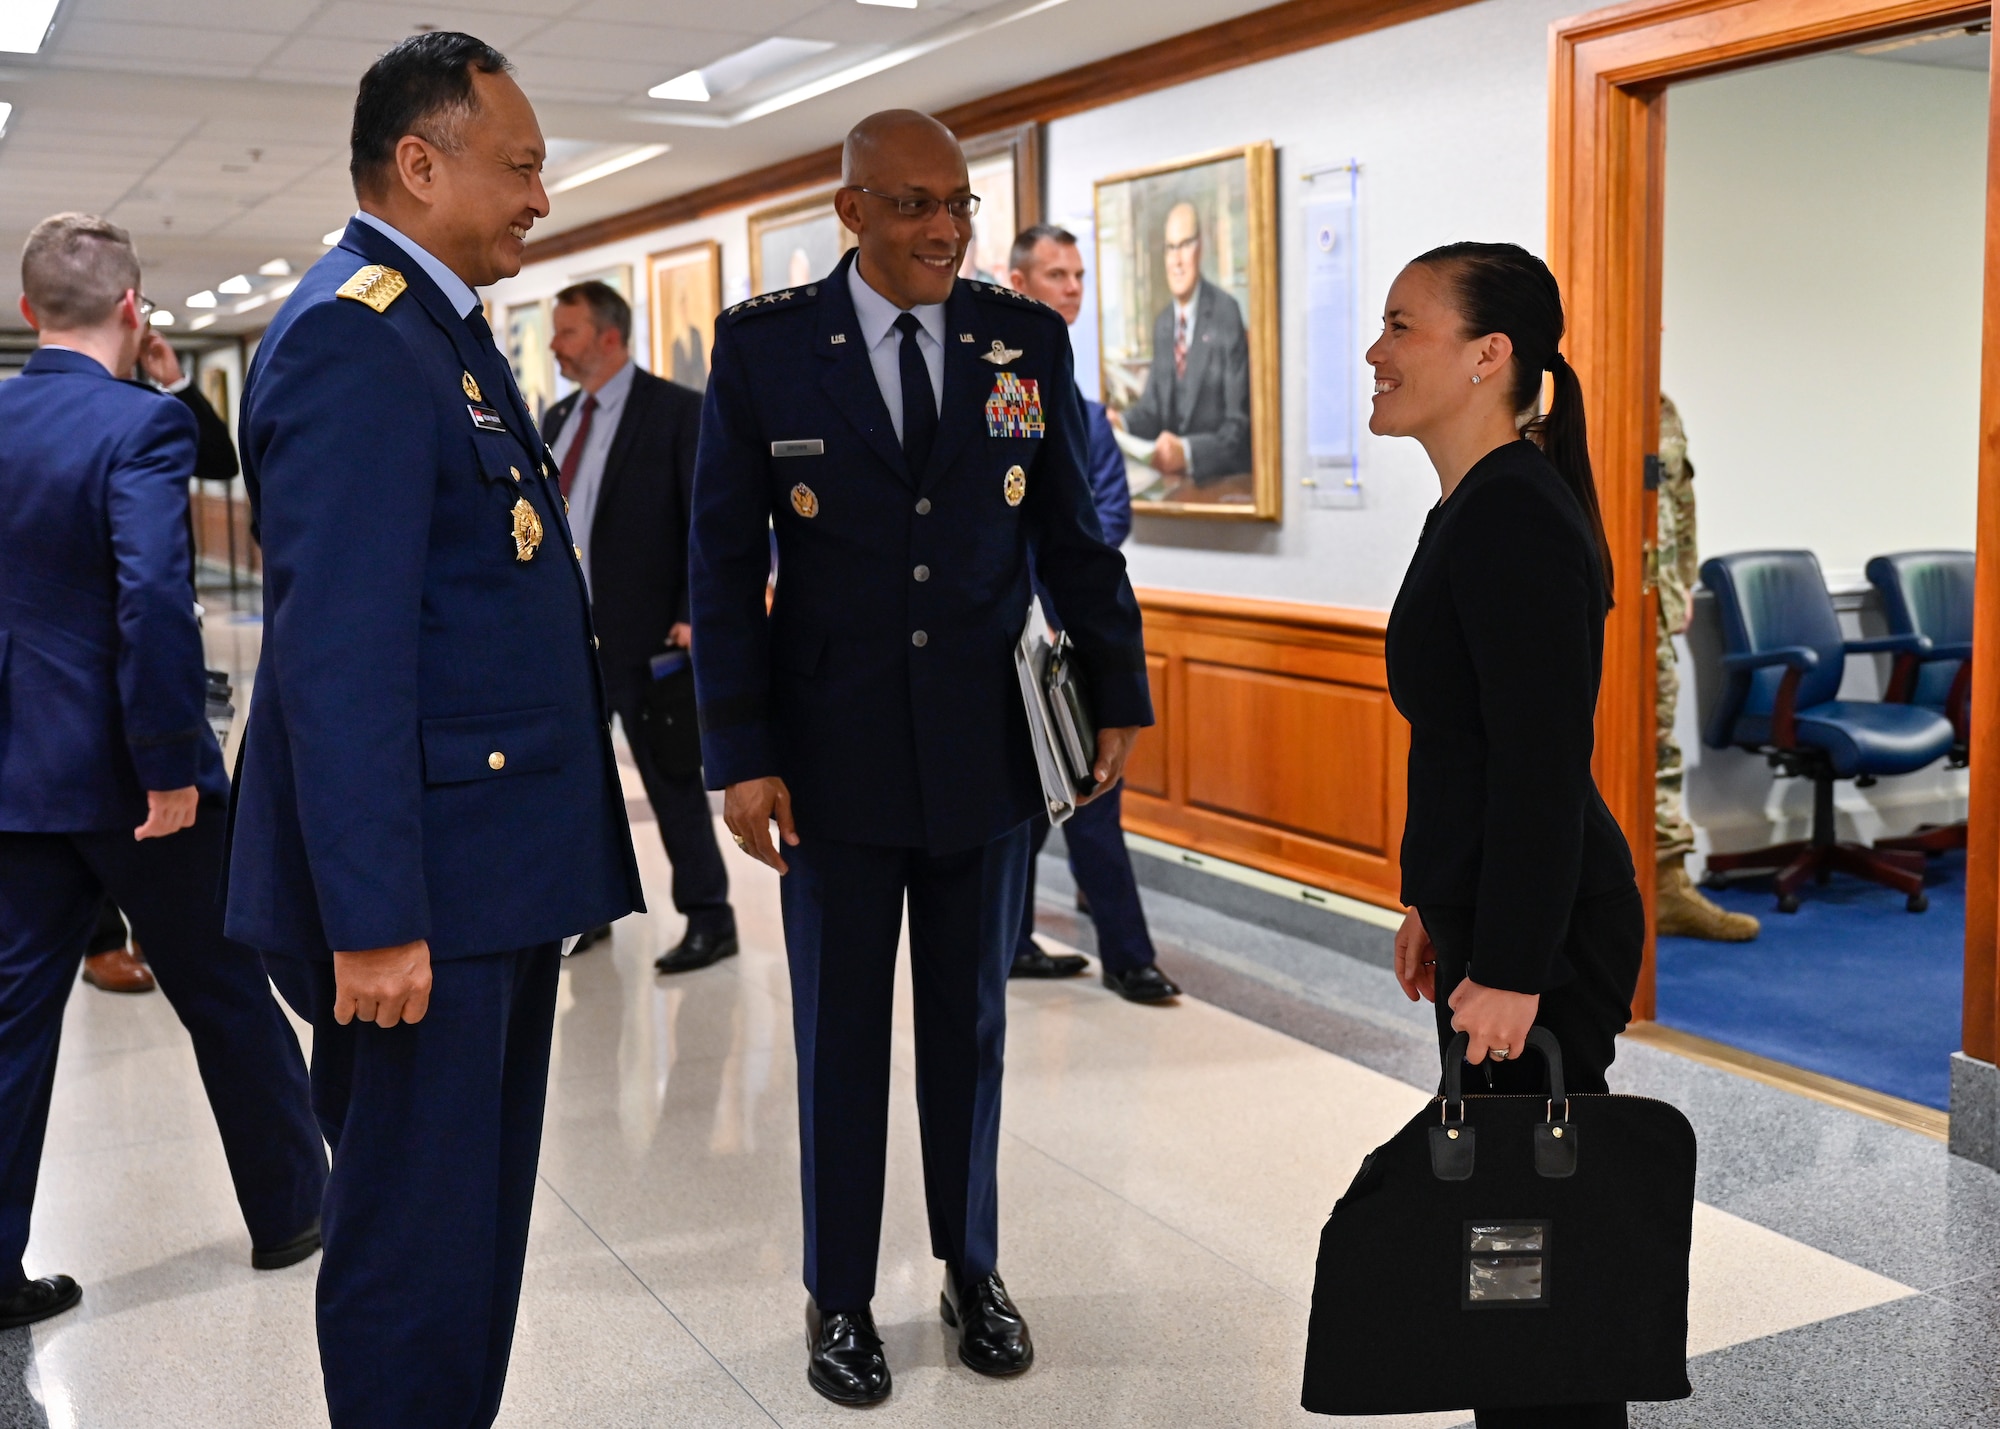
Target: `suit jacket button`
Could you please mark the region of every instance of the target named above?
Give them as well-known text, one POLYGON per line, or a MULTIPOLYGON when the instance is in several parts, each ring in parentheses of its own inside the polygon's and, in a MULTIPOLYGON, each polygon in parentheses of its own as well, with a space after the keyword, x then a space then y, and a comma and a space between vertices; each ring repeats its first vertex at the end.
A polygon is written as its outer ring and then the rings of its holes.
POLYGON ((915 567, 913 574, 915 580, 919 582, 926 582, 930 577, 931 572, 928 566, 921 564, 915 567))
POLYGON ((572 548, 574 556, 580 562, 582 558, 582 553, 579 545, 573 544, 572 548))
POLYGON ((927 645, 928 641, 928 636, 926 632, 922 630, 917 630, 912 634, 911 639, 913 646, 921 648, 927 645))
POLYGON ((496 771, 501 770, 506 762, 504 753, 495 751, 489 754, 487 762, 490 768, 496 771))
POLYGON ((920 498, 915 507, 916 513, 920 515, 925 515, 929 514, 932 508, 932 504, 928 498, 920 498))

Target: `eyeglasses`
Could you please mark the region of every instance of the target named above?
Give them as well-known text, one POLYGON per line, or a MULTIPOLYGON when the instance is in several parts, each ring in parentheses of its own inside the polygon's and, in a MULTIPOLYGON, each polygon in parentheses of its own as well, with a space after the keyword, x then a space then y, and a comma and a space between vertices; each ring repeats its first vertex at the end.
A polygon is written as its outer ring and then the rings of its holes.
POLYGON ((136 294, 137 310, 141 325, 146 326, 150 325, 150 320, 158 305, 142 294, 136 294))
POLYGON ((1199 234, 1185 239, 1165 244, 1165 253, 1170 256, 1182 255, 1193 251, 1200 243, 1199 234))
POLYGON ((941 200, 936 198, 891 195, 853 185, 857 191, 893 204, 899 217, 928 221, 942 208, 955 220, 966 220, 977 214, 981 201, 978 195, 970 195, 941 200))

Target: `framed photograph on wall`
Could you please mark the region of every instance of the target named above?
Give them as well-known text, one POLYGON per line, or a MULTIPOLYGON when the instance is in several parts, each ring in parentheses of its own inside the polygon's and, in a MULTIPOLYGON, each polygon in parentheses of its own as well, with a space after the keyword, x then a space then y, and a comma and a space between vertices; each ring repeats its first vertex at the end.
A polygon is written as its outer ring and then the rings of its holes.
POLYGON ((510 305, 505 310, 504 344, 507 356, 520 390, 538 426, 555 397, 555 364, 550 346, 551 328, 550 304, 548 300, 510 305))
POLYGON ((806 285, 828 275, 855 240, 840 222, 834 210, 832 189, 748 215, 752 295, 806 285))
POLYGON ((647 260, 652 373, 698 391, 705 389, 716 316, 720 312, 722 290, 720 244, 704 241, 650 255, 647 260))
POLYGON ((1278 369, 1275 146, 1265 141, 1101 179, 1094 187, 1100 369, 1103 396, 1124 452, 1136 512, 1277 521, 1282 515, 1282 464, 1278 369))
POLYGON ((1039 157, 1039 126, 1031 124, 963 140, 962 147, 966 155, 971 190, 981 198, 981 206, 973 221, 973 234, 960 275, 1006 286, 1011 246, 1016 234, 1041 220, 1041 183, 1039 157))
POLYGON ((579 284, 589 281, 602 281, 630 303, 636 302, 633 287, 633 270, 631 264, 616 264, 594 271, 572 275, 569 280, 569 284, 579 284))

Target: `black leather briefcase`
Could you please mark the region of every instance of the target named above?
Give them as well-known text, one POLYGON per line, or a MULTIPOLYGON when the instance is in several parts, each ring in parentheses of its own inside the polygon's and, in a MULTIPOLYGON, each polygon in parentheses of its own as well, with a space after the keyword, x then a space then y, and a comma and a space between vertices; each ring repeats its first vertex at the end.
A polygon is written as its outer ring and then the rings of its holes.
POLYGON ((694 676, 689 656, 685 650, 674 650, 654 658, 649 665, 650 680, 641 698, 639 737, 644 740, 657 768, 670 777, 685 778, 701 772, 701 755, 694 676))
POLYGON ((1301 1402, 1309 1412, 1356 1415, 1675 1399, 1691 1394, 1686 1368, 1688 1274, 1696 1153, 1694 1131, 1678 1109, 1653 1099, 1616 1095, 1564 1095, 1559 1047, 1551 1033, 1536 1027, 1528 1042, 1548 1063, 1550 1096, 1461 1095, 1465 1035, 1457 1036, 1446 1056, 1445 1091, 1389 1141, 1371 1153, 1334 1209, 1321 1236, 1301 1402))

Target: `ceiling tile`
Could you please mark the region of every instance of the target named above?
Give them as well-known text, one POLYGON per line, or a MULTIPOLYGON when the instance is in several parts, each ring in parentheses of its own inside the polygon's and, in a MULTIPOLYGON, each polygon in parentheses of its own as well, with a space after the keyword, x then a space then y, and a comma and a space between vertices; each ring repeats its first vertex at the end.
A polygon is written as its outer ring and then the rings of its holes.
POLYGON ((633 100, 643 96, 647 88, 670 76, 662 65, 598 59, 537 57, 519 60, 518 69, 523 88, 532 99, 545 97, 573 102, 602 102, 633 100))
POLYGON ((318 9, 322 0, 255 0, 255 4, 239 0, 72 0, 63 8, 60 26, 80 22, 124 24, 136 23, 286 33, 296 28, 318 9))
MULTIPOLYGON (((586 0, 573 11, 574 20, 656 24, 669 17, 675 25, 693 29, 721 29, 765 35, 778 33, 785 25, 826 6, 829 0, 737 0, 726 6, 687 5, 674 7, 671 12, 657 0, 586 0)), ((844 4, 852 4, 854 0, 840 0, 844 4)))
POLYGON ((78 20, 63 26, 50 56, 57 61, 84 59, 138 59, 147 61, 149 68, 161 61, 198 62, 246 74, 282 42, 278 35, 232 28, 206 28, 175 24, 108 23, 78 20))
POLYGON ((314 17, 303 33, 337 39, 376 42, 385 49, 418 32, 419 24, 433 29, 468 32, 503 51, 516 40, 547 23, 545 17, 501 13, 485 7, 477 8, 379 3, 368 0, 336 0, 314 17))
POLYGON ((761 36, 740 31, 695 30, 663 25, 637 25, 568 21, 547 27, 522 46, 513 57, 525 74, 531 59, 552 58, 609 60, 648 64, 661 69, 660 79, 709 63, 753 42, 761 36))
POLYGON ((290 79, 346 86, 350 95, 362 76, 390 45, 380 41, 339 39, 320 36, 299 36, 273 54, 258 70, 258 78, 276 80, 290 79))

